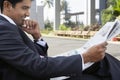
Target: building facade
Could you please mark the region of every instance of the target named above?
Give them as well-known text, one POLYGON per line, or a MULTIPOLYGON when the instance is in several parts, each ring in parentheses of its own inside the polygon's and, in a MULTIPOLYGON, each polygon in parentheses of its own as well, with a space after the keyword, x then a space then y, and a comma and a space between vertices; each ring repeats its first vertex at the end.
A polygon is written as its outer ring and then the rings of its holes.
MULTIPOLYGON (((90 25, 96 23, 101 24, 101 11, 106 8, 106 1, 108 0, 83 0, 85 1, 84 4, 84 11, 82 13, 84 14, 79 14, 85 16, 83 17, 77 17, 79 18, 83 18, 81 22, 83 22, 84 25, 90 25), (96 5, 98 6, 96 9, 96 5)), ((42 29, 44 29, 44 14, 45 16, 44 12, 44 8, 43 5, 41 5, 37 6, 36 4, 36 0, 34 0, 32 4, 31 11, 31 13, 30 18, 34 19, 38 21, 41 28, 42 29)), ((60 11, 60 0, 53 0, 54 2, 54 15, 50 15, 54 17, 54 21, 52 22, 54 22, 54 26, 53 28, 54 30, 58 30, 58 28, 60 24, 61 19, 60 16, 61 18, 60 11)), ((39 1, 43 1, 45 0, 41 0, 39 1)), ((79 22, 79 19, 78 20, 79 22)))

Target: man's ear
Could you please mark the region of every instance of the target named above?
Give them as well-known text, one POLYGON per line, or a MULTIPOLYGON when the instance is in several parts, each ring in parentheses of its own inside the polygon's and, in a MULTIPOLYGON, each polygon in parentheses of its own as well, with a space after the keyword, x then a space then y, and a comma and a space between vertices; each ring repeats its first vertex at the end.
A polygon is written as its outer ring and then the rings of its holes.
POLYGON ((3 9, 9 11, 12 9, 12 5, 9 1, 5 0, 3 3, 3 9))

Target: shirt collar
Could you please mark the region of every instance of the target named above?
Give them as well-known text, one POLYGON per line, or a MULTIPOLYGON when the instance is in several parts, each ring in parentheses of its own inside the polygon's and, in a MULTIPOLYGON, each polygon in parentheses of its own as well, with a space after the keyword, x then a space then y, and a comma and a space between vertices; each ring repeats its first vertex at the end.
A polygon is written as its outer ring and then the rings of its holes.
POLYGON ((3 14, 0 14, 0 15, 6 19, 12 24, 16 25, 14 21, 9 17, 3 14))

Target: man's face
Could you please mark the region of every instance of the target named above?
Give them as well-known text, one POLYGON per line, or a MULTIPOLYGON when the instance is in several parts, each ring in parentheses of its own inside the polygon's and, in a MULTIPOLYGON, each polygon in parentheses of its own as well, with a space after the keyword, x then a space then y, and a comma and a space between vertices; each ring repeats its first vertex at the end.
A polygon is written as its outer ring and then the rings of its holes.
POLYGON ((25 17, 29 16, 30 12, 29 14, 31 5, 31 0, 23 0, 23 1, 18 3, 13 7, 11 8, 9 12, 9 16, 16 24, 21 26, 23 23, 25 17))

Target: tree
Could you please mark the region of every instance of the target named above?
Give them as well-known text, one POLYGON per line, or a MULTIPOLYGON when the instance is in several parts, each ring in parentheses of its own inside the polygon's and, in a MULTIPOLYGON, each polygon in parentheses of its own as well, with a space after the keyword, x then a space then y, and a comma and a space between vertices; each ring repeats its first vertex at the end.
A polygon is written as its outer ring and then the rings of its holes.
POLYGON ((67 21, 69 21, 70 17, 69 11, 70 11, 69 7, 67 6, 69 5, 67 1, 66 0, 62 0, 64 1, 61 1, 61 12, 64 12, 65 17, 63 18, 67 21))
POLYGON ((49 8, 53 7, 53 0, 44 0, 44 8, 47 4, 49 8))
POLYGON ((108 0, 107 3, 107 8, 106 9, 102 11, 102 21, 104 25, 107 21, 112 21, 116 19, 116 17, 120 15, 120 0, 108 0))

